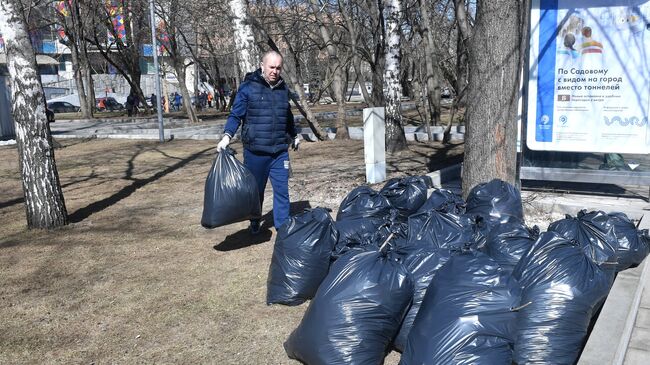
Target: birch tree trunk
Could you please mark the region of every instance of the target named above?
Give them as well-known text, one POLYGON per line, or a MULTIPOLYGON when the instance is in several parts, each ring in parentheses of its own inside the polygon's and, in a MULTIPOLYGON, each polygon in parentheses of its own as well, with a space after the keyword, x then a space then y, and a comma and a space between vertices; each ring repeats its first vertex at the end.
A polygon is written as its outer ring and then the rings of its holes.
POLYGON ((514 184, 516 171, 516 139, 517 133, 516 118, 521 65, 521 38, 525 33, 525 21, 528 11, 526 2, 518 2, 506 0, 478 0, 476 21, 469 44, 469 85, 467 99, 473 101, 467 104, 465 152, 462 181, 463 195, 467 196, 471 188, 477 184, 489 181, 495 178, 514 184))
POLYGON ((389 0, 384 10, 385 14, 386 34, 386 62, 384 74, 385 97, 386 103, 385 109, 386 139, 386 150, 390 153, 401 151, 407 148, 406 140, 402 124, 401 105, 402 88, 400 82, 400 64, 401 58, 400 51, 400 31, 401 9, 401 0, 389 0))
POLYGON ((28 228, 53 228, 68 224, 67 214, 54 157, 54 149, 45 111, 45 100, 36 64, 35 57, 27 30, 26 21, 21 10, 19 1, 4 1, 0 2, 0 30, 5 41, 8 71, 11 79, 12 99, 12 113, 15 125, 17 145, 18 149, 28 228))
POLYGON ((230 0, 229 4, 233 20, 235 42, 238 58, 238 64, 242 75, 244 75, 248 72, 255 70, 260 61, 258 52, 255 43, 253 31, 247 19, 248 18, 245 0, 230 0))

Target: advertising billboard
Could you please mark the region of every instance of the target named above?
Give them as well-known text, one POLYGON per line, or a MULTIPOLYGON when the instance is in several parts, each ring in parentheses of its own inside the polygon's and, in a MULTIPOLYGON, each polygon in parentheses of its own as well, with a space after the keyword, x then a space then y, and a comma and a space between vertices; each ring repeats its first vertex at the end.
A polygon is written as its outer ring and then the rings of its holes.
POLYGON ((650 1, 556 0, 535 0, 532 5, 529 68, 528 108, 526 136, 526 144, 531 150, 645 154, 650 153, 650 127, 649 123, 650 87, 650 1))

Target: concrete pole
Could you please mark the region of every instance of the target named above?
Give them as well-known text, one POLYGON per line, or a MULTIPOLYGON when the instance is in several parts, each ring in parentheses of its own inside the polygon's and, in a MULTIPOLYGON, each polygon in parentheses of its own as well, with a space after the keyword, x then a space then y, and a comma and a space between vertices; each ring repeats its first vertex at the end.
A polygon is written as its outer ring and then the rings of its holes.
POLYGON ((366 178, 368 183, 378 183, 386 180, 385 138, 385 107, 378 107, 376 108, 366 108, 363 110, 364 132, 364 150, 366 170, 366 178))
POLYGON ((149 0, 150 10, 151 35, 152 39, 152 50, 154 62, 155 76, 156 92, 157 116, 159 127, 159 138, 160 142, 164 142, 164 130, 162 109, 161 94, 160 73, 158 61, 158 46, 156 36, 154 5, 154 0, 149 0))

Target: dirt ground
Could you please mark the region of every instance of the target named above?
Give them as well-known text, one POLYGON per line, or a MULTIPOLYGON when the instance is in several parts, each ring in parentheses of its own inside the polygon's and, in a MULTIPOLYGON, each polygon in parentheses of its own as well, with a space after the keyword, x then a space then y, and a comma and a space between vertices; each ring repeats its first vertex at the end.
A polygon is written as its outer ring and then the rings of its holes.
MULTIPOLYGON (((282 344, 299 322, 307 304, 295 307, 265 305, 266 281, 275 235, 269 214, 261 236, 250 237, 244 222, 208 231, 200 226, 205 178, 216 150, 214 141, 177 140, 163 144, 125 140, 60 140, 62 147, 55 152, 71 225, 52 231, 26 231, 16 146, 0 147, 0 342, 0 364, 59 363, 63 364, 146 363, 298 364, 286 357, 282 344)), ((299 151, 291 153, 293 172, 290 184, 293 211, 298 212, 307 207, 325 206, 335 209, 348 192, 365 181, 362 141, 329 141, 317 143, 303 143, 299 151)), ((421 174, 461 160, 462 144, 444 147, 439 144, 411 143, 410 150, 387 159, 389 177, 421 174)), ((271 190, 268 186, 263 212, 271 209, 271 190)), ((390 354, 386 364, 397 364, 398 355, 390 354)), ((241 144, 233 145, 241 153, 241 144)))

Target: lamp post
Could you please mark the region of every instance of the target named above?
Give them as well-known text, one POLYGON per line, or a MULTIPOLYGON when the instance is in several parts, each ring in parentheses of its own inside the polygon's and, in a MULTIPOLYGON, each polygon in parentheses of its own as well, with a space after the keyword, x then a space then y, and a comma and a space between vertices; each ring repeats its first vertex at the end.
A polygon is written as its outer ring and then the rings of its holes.
POLYGON ((155 21, 154 4, 154 0, 149 0, 150 10, 151 35, 152 39, 152 50, 154 63, 155 73, 156 94, 156 98, 157 116, 159 127, 159 138, 160 142, 164 142, 164 130, 162 108, 161 98, 161 94, 160 73, 158 59, 158 49, 156 36, 155 21))

